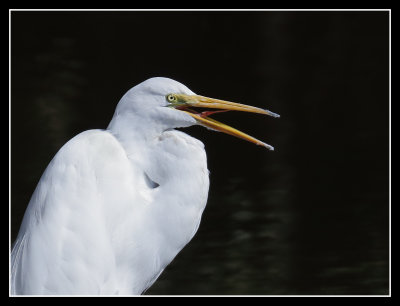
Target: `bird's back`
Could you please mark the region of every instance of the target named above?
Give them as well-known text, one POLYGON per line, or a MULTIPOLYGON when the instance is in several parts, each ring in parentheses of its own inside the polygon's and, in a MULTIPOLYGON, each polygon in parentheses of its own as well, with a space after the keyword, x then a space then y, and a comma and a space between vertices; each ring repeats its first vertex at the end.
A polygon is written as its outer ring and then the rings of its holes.
MULTIPOLYGON (((113 244, 113 223, 125 218, 119 214, 123 205, 132 206, 137 205, 136 199, 141 197, 132 191, 140 182, 135 181, 134 170, 122 147, 112 135, 105 131, 94 130, 81 133, 64 145, 52 160, 43 174, 33 194, 27 209, 17 238, 14 244, 11 257, 11 294, 115 294, 116 282, 115 275, 116 265, 113 244), (114 208, 109 204, 116 203, 114 208)), ((124 212, 134 211, 132 207, 124 212)))

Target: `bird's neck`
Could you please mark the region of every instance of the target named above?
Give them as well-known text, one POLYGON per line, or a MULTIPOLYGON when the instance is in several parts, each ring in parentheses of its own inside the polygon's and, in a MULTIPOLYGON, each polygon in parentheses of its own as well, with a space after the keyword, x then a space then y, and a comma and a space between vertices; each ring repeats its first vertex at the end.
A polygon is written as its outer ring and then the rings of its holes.
MULTIPOLYGON (((132 235, 126 238, 129 243, 124 244, 134 247, 131 252, 124 249, 124 253, 129 253, 128 265, 133 268, 123 270, 134 283, 137 277, 136 272, 145 268, 148 279, 155 280, 158 275, 152 273, 154 269, 158 271, 162 270, 190 240, 198 228, 202 212, 206 204, 209 184, 206 155, 204 149, 204 145, 199 141, 180 131, 165 129, 159 126, 148 125, 144 119, 126 115, 114 117, 107 129, 115 136, 124 148, 132 166, 132 170, 139 174, 138 180, 143 180, 141 191, 151 200, 141 208, 140 222, 132 222, 132 235), (142 224, 148 224, 147 235, 157 240, 143 240, 143 229, 135 227, 142 224), (146 267, 147 262, 156 263, 151 267, 146 267), (140 247, 137 247, 137 241, 141 241, 140 247), (147 256, 135 256, 139 253, 147 256)), ((136 208, 135 213, 139 213, 136 208)))
POLYGON ((132 150, 137 152, 140 148, 141 144, 145 145, 147 143, 153 139, 157 138, 166 128, 160 124, 157 124, 153 122, 150 123, 147 117, 141 117, 134 113, 126 113, 120 114, 116 113, 113 117, 107 128, 121 143, 129 154, 132 150), (135 147, 131 148, 133 144, 135 147))

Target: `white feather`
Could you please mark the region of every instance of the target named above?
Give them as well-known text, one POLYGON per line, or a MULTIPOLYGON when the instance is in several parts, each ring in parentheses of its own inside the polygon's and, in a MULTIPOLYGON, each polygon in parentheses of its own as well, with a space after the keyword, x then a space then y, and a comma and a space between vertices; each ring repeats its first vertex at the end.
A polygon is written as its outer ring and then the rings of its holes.
POLYGON ((11 294, 82 294, 89 295, 140 294, 154 282, 163 270, 192 238, 197 230, 207 199, 209 184, 206 156, 203 143, 173 128, 195 124, 194 119, 184 113, 165 107, 164 95, 176 91, 192 94, 186 87, 172 80, 161 78, 153 78, 135 87, 122 98, 107 130, 92 130, 81 133, 65 144, 55 156, 43 174, 32 196, 11 254, 11 294))

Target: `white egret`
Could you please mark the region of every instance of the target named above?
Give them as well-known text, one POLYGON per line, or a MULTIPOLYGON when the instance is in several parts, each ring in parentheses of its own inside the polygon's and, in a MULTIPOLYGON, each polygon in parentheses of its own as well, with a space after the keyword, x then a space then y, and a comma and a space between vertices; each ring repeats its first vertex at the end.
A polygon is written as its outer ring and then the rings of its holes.
POLYGON ((203 143, 174 128, 191 126, 197 124, 241 138, 272 150, 271 146, 209 117, 214 112, 231 110, 257 113, 280 117, 275 113, 251 106, 204 97, 195 94, 185 86, 171 79, 158 77, 149 79, 129 90, 122 98, 107 129, 85 131, 71 139, 59 150, 44 172, 30 200, 11 254, 11 294, 22 295, 94 295, 141 294, 154 282, 165 268, 196 233, 207 200, 209 184, 206 156, 203 143), (219 109, 214 111, 195 112, 192 107, 219 109))

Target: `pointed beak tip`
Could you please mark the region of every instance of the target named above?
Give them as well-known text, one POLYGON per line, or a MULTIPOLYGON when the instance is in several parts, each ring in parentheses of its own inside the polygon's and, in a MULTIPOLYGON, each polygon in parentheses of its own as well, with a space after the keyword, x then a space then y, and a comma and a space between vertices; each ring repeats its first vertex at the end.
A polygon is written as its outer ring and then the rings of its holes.
POLYGON ((274 151, 274 147, 270 145, 263 142, 262 142, 259 144, 271 151, 274 151))
POLYGON ((275 118, 280 118, 280 115, 271 111, 267 110, 265 110, 269 113, 267 114, 275 118))

